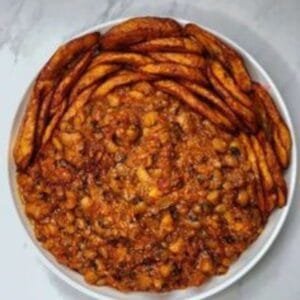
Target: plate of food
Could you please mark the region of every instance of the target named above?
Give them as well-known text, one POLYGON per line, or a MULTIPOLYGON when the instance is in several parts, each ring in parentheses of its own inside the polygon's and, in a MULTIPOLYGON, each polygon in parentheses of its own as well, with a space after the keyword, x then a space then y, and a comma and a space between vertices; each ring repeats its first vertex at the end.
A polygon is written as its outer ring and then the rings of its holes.
POLYGON ((294 192, 296 176, 296 147, 293 127, 283 99, 271 79, 257 62, 248 53, 226 37, 205 27, 183 20, 155 17, 136 17, 102 24, 83 33, 59 47, 31 82, 16 114, 11 133, 11 146, 8 164, 12 194, 21 220, 38 254, 47 267, 69 284, 87 295, 101 299, 204 299, 221 291, 242 277, 261 259, 277 236, 286 218, 294 192))

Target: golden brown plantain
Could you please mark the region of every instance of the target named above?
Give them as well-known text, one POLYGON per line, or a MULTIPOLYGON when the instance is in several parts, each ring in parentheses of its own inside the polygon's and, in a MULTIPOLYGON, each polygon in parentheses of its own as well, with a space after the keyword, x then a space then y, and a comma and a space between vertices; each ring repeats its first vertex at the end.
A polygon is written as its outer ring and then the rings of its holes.
POLYGON ((79 55, 90 49, 91 49, 99 44, 100 34, 99 32, 93 32, 72 40, 65 44, 59 47, 58 49, 46 64, 40 74, 40 79, 43 80, 47 79, 51 79, 57 76, 60 72, 64 71, 66 66, 79 55))
POLYGON ((171 62, 181 64, 189 67, 198 68, 202 68, 202 69, 206 67, 206 63, 205 58, 201 56, 193 53, 186 53, 166 52, 150 52, 147 54, 155 60, 155 61, 162 62, 171 62))
POLYGON ((60 105, 64 98, 68 96, 68 94, 73 87, 76 83, 91 61, 92 59, 92 52, 90 51, 86 53, 85 53, 70 70, 69 69, 58 85, 53 95, 50 108, 50 114, 53 115, 53 114, 59 105, 60 105))
POLYGON ((157 75, 171 77, 186 79, 200 83, 204 84, 208 83, 206 78, 202 71, 199 69, 197 69, 174 63, 153 63, 155 64, 150 64, 143 66, 138 69, 142 71, 143 72, 148 73, 153 75, 157 75))
POLYGON ((259 98, 262 102, 267 113, 269 117, 273 123, 273 139, 274 143, 275 151, 283 168, 287 167, 289 163, 291 148, 292 141, 291 140, 291 136, 288 128, 281 116, 278 110, 271 97, 268 93, 261 85, 257 83, 253 83, 253 91, 254 97, 259 98))
POLYGON ((30 162, 34 154, 36 146, 35 143, 36 128, 40 106, 43 98, 52 87, 52 82, 48 81, 41 81, 39 77, 38 77, 31 92, 29 102, 26 109, 24 118, 21 126, 17 135, 14 147, 13 153, 16 164, 19 169, 25 169, 30 162))
POLYGON ((132 51, 145 53, 149 52, 160 51, 168 52, 172 51, 175 52, 194 53, 201 54, 203 51, 203 46, 192 39, 191 38, 181 37, 172 37, 170 38, 162 38, 150 40, 146 42, 140 43, 130 46, 130 50, 132 51))
POLYGON ((160 80, 154 82, 154 86, 161 90, 178 98, 187 104, 203 116, 207 118, 213 123, 222 128, 229 131, 234 131, 235 129, 233 125, 230 120, 221 114, 217 111, 211 108, 205 103, 201 101, 190 92, 183 86, 171 80, 160 80))
POLYGON ((210 65, 210 69, 212 73, 219 81, 228 92, 234 97, 242 104, 248 108, 252 110, 253 108, 253 103, 249 97, 244 93, 239 88, 231 77, 229 73, 224 69, 221 63, 215 60, 213 61, 212 61, 210 65))
POLYGON ((156 78, 152 76, 147 74, 146 74, 128 71, 126 72, 121 72, 111 77, 105 81, 96 89, 92 95, 93 99, 105 96, 107 94, 114 89, 120 86, 144 80, 152 80, 156 78))
POLYGON ((167 18, 149 17, 136 17, 138 18, 133 18, 114 26, 107 32, 102 36, 101 41, 101 45, 103 49, 108 50, 113 50, 120 49, 133 44, 144 41, 156 38, 164 37, 168 37, 179 36, 182 30, 180 25, 175 21, 171 19, 167 18))
MULTIPOLYGON (((228 105, 234 112, 236 114, 246 127, 246 131, 254 133, 257 131, 257 123, 255 114, 249 109, 234 98, 223 86, 214 76, 211 72, 208 68, 207 73, 210 82, 215 90, 224 100, 228 105)), ((245 130, 245 127, 241 129, 245 130)))
POLYGON ((79 111, 90 99, 91 94, 93 93, 97 86, 97 84, 94 84, 88 87, 78 95, 70 105, 64 115, 63 115, 61 123, 67 121, 76 115, 79 111))
POLYGON ((277 205, 280 207, 284 206, 286 202, 287 188, 286 183, 283 176, 281 166, 271 145, 269 142, 266 138, 265 134, 261 131, 258 135, 258 139, 263 148, 267 163, 274 181, 277 192, 277 205))
POLYGON ((18 137, 14 149, 14 156, 18 168, 26 168, 33 157, 37 147, 36 142, 39 143, 46 121, 44 116, 40 117, 40 108, 43 107, 43 115, 47 115, 50 104, 50 100, 47 96, 53 87, 60 79, 60 75, 64 72, 66 67, 76 59, 79 55, 92 48, 98 45, 100 36, 99 32, 93 32, 72 40, 59 48, 49 60, 40 72, 40 73, 36 81, 28 104, 23 123, 18 134, 18 137), (38 133, 36 127, 41 124, 43 124, 38 133), (44 100, 47 103, 43 104, 44 100))
POLYGON ((222 41, 218 38, 205 30, 194 24, 187 24, 184 29, 184 31, 187 35, 191 35, 201 43, 203 44, 206 50, 211 56, 211 57, 216 58, 224 64, 231 72, 236 82, 242 91, 247 92, 251 91, 251 79, 246 68, 242 58, 237 52, 222 41))
POLYGON ((36 132, 35 137, 35 144, 38 149, 40 147, 45 128, 49 120, 49 115, 51 102, 53 95, 54 91, 52 88, 52 90, 48 92, 48 93, 45 97, 41 103, 41 104, 38 115, 36 132))
POLYGON ((43 135, 41 145, 39 150, 43 149, 48 142, 51 138, 53 134, 54 131, 57 127, 67 108, 67 102, 65 99, 58 107, 58 108, 55 113, 51 119, 49 123, 46 127, 43 135))
POLYGON ((239 119, 237 118, 235 114, 223 99, 219 98, 214 92, 200 85, 187 80, 181 80, 180 83, 182 84, 191 91, 199 96, 204 98, 205 100, 225 114, 235 126, 241 128, 241 123, 239 119))
POLYGON ((147 56, 140 54, 128 52, 116 52, 108 51, 106 52, 102 52, 97 56, 94 59, 91 64, 89 68, 90 69, 94 67, 99 64, 105 64, 109 63, 118 64, 126 64, 134 66, 140 66, 145 65, 151 63, 153 63, 153 59, 147 56))
POLYGON ((257 158, 252 146, 249 136, 244 133, 240 133, 239 137, 246 151, 248 160, 250 163, 252 171, 253 171, 256 184, 255 188, 256 190, 257 197, 258 203, 258 207, 265 217, 267 212, 266 201, 267 203, 265 196, 261 177, 259 169, 258 164, 257 158))
POLYGON ((266 138, 270 141, 272 141, 273 137, 272 135, 273 133, 273 125, 271 119, 270 119, 264 106, 264 105, 259 97, 254 97, 256 96, 251 95, 254 105, 254 109, 257 117, 257 121, 259 125, 259 127, 261 127, 265 134, 266 138))
POLYGON ((120 66, 115 64, 100 64, 87 71, 79 80, 73 90, 70 96, 70 102, 73 102, 76 97, 84 90, 88 87, 104 78, 108 75, 120 69, 120 66))
POLYGON ((262 146, 259 141, 257 137, 253 135, 252 134, 250 138, 251 140, 252 146, 256 156, 258 164, 258 167, 261 175, 263 186, 265 196, 267 201, 266 203, 267 211, 270 212, 275 208, 277 201, 277 196, 275 187, 272 175, 262 146))

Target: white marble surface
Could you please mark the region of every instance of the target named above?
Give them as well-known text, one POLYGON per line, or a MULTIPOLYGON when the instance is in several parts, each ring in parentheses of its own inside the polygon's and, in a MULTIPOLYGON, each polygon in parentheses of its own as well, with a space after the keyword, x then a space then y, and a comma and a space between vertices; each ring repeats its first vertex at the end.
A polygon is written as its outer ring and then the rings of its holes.
MULTIPOLYGON (((296 128, 298 142, 300 133, 300 50, 300 0, 265 0, 261 1, 221 0, 217 1, 209 0, 162 1, 130 0, 113 1, 81 0, 66 1, 60 0, 0 0, 0 85, 1 89, 0 126, 0 166, 1 170, 0 229, 0 299, 9 300, 22 299, 27 300, 91 300, 77 292, 47 271, 33 252, 16 214, 9 191, 6 173, 9 131, 16 108, 29 82, 46 59, 59 43, 77 33, 99 23, 125 16, 142 15, 169 15, 196 21, 219 31, 231 38, 254 55, 275 81, 285 100, 296 128)), ((298 184, 296 195, 287 221, 280 235, 269 252, 253 270, 235 285, 213 298, 217 300, 279 300, 283 299, 292 300, 300 299, 300 261, 299 257, 300 235, 300 189, 298 184)))

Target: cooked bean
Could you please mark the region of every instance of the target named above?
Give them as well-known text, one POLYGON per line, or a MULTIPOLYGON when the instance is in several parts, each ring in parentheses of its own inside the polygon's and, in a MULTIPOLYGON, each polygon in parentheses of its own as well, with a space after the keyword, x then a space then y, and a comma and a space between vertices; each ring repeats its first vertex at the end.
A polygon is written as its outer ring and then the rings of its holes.
POLYGON ((221 153, 227 152, 226 151, 228 146, 226 142, 223 140, 219 138, 214 138, 212 141, 213 148, 217 151, 221 153))
POLYGON ((245 206, 248 204, 250 199, 249 196, 248 192, 245 190, 241 190, 238 195, 236 200, 238 204, 244 207, 245 206))
POLYGON ((219 190, 215 190, 210 192, 209 192, 207 196, 207 200, 214 205, 216 205, 220 200, 220 192, 219 190))
POLYGON ((150 127, 156 124, 158 117, 158 113, 154 111, 146 113, 143 117, 143 122, 144 126, 149 127, 150 127))

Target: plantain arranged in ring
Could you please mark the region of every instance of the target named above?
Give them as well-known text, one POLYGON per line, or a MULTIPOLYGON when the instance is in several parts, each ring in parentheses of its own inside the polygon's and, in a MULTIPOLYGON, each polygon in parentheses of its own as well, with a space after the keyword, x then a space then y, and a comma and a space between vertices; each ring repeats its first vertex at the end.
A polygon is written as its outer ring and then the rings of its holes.
MULTIPOLYGON (((194 24, 181 25, 169 18, 147 17, 138 17, 123 22, 113 27, 105 33, 93 32, 72 40, 58 48, 40 72, 34 83, 22 123, 14 147, 13 153, 18 173, 36 177, 35 171, 28 171, 43 154, 45 149, 50 142, 55 143, 54 132, 80 113, 86 104, 102 100, 112 95, 118 88, 146 82, 146 86, 152 91, 159 92, 179 101, 223 133, 228 135, 243 148, 243 157, 250 167, 251 177, 248 182, 255 196, 255 202, 265 222, 274 208, 285 206, 287 195, 287 188, 283 172, 289 165, 292 142, 290 132, 268 91, 259 83, 252 79, 240 54, 213 34, 194 24)), ((141 130, 136 130, 134 116, 127 116, 134 124, 128 129, 134 140, 141 135, 141 130)), ((151 123, 153 118, 157 117, 157 112, 150 112, 147 122, 151 123)), ((138 171, 140 177, 149 177, 144 170, 138 171)), ((86 184, 89 180, 94 184, 93 180, 84 175, 82 181, 86 184)), ((203 271, 208 277, 218 272, 203 271)), ((182 128, 176 128, 178 136, 182 134, 182 128)), ((41 206, 38 213, 27 213, 35 216, 43 211, 41 206)), ((245 249, 241 247, 236 251, 240 253, 245 249)), ((163 290, 163 287, 155 287, 156 290, 163 290)), ((87 282, 93 283, 97 281, 91 279, 87 282)), ((177 286, 185 286, 190 285, 185 283, 177 286)), ((32 204, 29 200, 29 212, 32 204)), ((87 272, 83 267, 81 273, 87 272)), ((56 173, 54 166, 51 172, 56 173)), ((222 156, 226 152, 221 150, 222 156)), ((234 197, 238 192, 234 190, 234 197)))
MULTIPOLYGON (((194 24, 188 24, 183 27, 173 20, 164 18, 145 17, 132 19, 114 27, 102 36, 97 31, 75 39, 60 47, 42 69, 34 85, 21 129, 14 150, 14 157, 18 168, 25 169, 39 151, 49 140, 53 132, 65 114, 70 114, 80 102, 103 96, 116 87, 144 80, 152 82, 155 87, 179 98, 195 109, 199 113, 224 130, 249 135, 250 141, 246 145, 253 147, 258 144, 265 149, 261 153, 271 152, 275 162, 262 165, 257 162, 263 177, 265 168, 269 168, 274 177, 274 169, 280 171, 288 166, 291 147, 291 137, 288 129, 269 94, 259 83, 253 82, 240 55, 217 37, 194 24)), ((259 153, 255 152, 255 156, 260 157, 259 153)))

